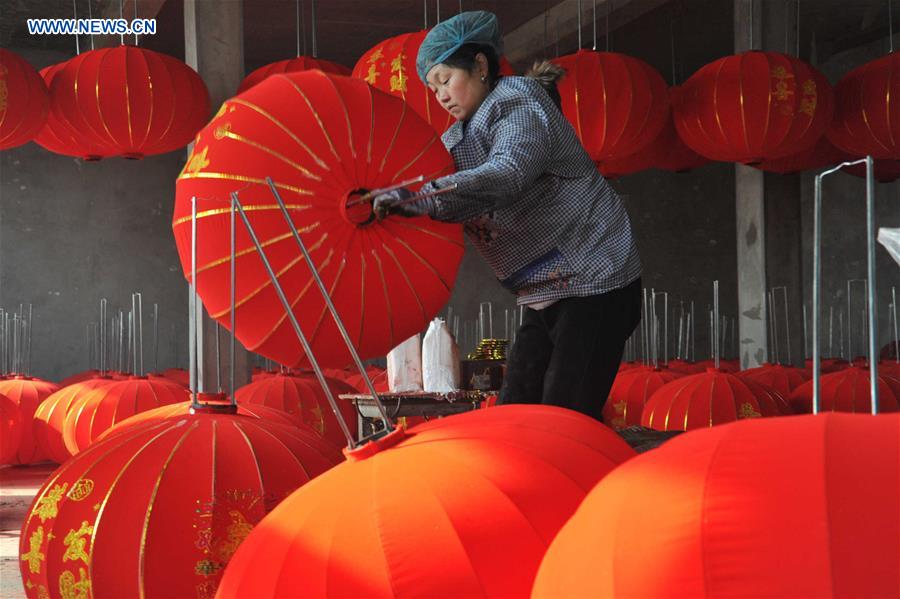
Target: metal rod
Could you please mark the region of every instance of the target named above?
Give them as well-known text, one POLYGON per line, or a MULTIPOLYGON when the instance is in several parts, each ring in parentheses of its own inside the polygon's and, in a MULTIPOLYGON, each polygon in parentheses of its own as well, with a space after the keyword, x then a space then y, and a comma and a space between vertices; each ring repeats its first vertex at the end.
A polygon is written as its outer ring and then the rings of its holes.
POLYGON ((143 345, 143 330, 142 307, 142 294, 137 291, 137 311, 136 315, 137 323, 136 331, 138 336, 137 341, 137 349, 139 356, 139 369, 138 376, 144 376, 143 345))
POLYGON ((396 207, 414 203, 427 198, 441 195, 455 191, 458 187, 458 184, 454 183, 446 187, 426 192, 422 192, 415 194, 404 200, 395 203, 392 207, 396 207))
POLYGON ((578 47, 577 45, 578 50, 582 50, 582 0, 577 0, 577 22, 578 32, 577 37, 578 47))
MULTIPOLYGON (((138 16, 138 0, 133 0, 134 4, 134 20, 137 20, 138 16)), ((139 43, 138 38, 138 34, 139 33, 135 32, 135 46, 138 46, 139 43)))
POLYGON ((829 331, 828 335, 829 351, 829 357, 832 358, 834 357, 833 346, 833 337, 834 307, 830 305, 829 312, 829 331))
POLYGON ((866 156, 866 207, 867 229, 867 263, 868 295, 867 299, 868 315, 869 368, 871 399, 871 413, 874 415, 879 413, 879 402, 877 328, 876 280, 875 241, 876 235, 875 222, 874 159, 870 156, 866 156))
POLYGON ((428 10, 427 6, 428 0, 423 0, 423 29, 428 29, 428 10))
MULTIPOLYGON (((75 39, 76 51, 76 55, 80 54, 79 36, 76 32, 75 39)), ((77 0, 73 0, 73 16, 77 23, 77 0)))
MULTIPOLYGON (((713 306, 714 316, 714 321, 718 327, 719 317, 719 281, 715 280, 713 284, 714 290, 714 302, 713 306)), ((715 341, 716 345, 715 350, 715 368, 719 370, 720 364, 720 349, 718 345, 719 341, 718 336, 718 331, 715 332, 715 341)))
POLYGON ((132 372, 134 375, 138 375, 137 352, 136 348, 137 340, 136 330, 137 328, 137 321, 136 317, 137 311, 137 301, 136 294, 132 292, 132 309, 130 313, 129 322, 130 336, 135 348, 132 354, 132 372))
POLYGON ((440 0, 436 0, 436 24, 439 24, 441 21, 441 19, 440 0))
MULTIPOLYGON (((337 419, 339 425, 347 441, 350 449, 356 448, 355 442, 347 424, 343 419, 331 390, 327 384, 321 369, 304 334, 297 321, 290 304, 255 232, 239 200, 237 192, 231 192, 232 201, 244 224, 266 270, 282 305, 286 315, 312 366, 316 376, 337 419)), ((364 369, 359 361, 358 365, 364 378, 371 388, 371 383, 364 369)), ((389 420, 381 407, 382 414, 385 421, 385 426, 388 430, 392 430, 389 420)), ((304 244, 302 250, 306 259, 310 260, 304 244)), ((268 180, 282 207, 282 206, 270 178, 268 180)), ((315 277, 318 278, 318 273, 308 261, 315 277)), ((380 403, 373 388, 372 392, 376 402, 380 403)), ((354 353, 354 357, 358 360, 358 356, 354 353)), ((293 220, 287 219, 291 224, 293 220)))
POLYGON ((379 195, 401 188, 424 181, 424 176, 421 175, 411 178, 392 184, 388 186, 371 190, 357 198, 346 203, 348 207, 363 203, 370 200, 379 195))
POLYGON ((595 51, 597 50, 597 21, 596 4, 596 0, 592 0, 592 29, 593 41, 592 50, 595 51))
POLYGON ((301 19, 300 4, 300 0, 295 0, 296 29, 296 55, 299 57, 301 54, 301 19))
POLYGON ((690 324, 691 359, 692 362, 696 362, 696 356, 695 349, 696 351, 695 340, 695 305, 693 300, 691 301, 690 324))
POLYGON ((896 287, 892 286, 891 290, 892 300, 893 327, 895 352, 895 362, 900 364, 900 336, 898 336, 897 306, 896 287))
MULTIPOLYGON (((92 21, 92 0, 88 0, 88 19, 92 21)), ((90 33, 89 36, 91 46, 91 50, 94 50, 94 42, 93 33, 90 33)))
POLYGON ((159 372, 158 365, 158 327, 159 317, 158 304, 154 303, 153 306, 153 325, 154 329, 153 336, 153 358, 154 362, 153 371, 157 373, 159 372))
POLYGON ((218 393, 222 393, 221 368, 220 334, 220 326, 217 321, 214 323, 215 329, 215 345, 216 367, 216 384, 218 393))
POLYGON ((892 0, 888 0, 888 14, 889 36, 889 53, 893 53, 894 49, 893 40, 893 28, 892 5, 892 0))
POLYGON ((108 302, 106 298, 102 298, 100 301, 100 320, 99 324, 100 328, 100 372, 101 376, 106 374, 106 365, 107 356, 106 352, 107 348, 106 327, 107 313, 107 306, 108 302))
POLYGON ((189 321, 189 379, 192 407, 200 407, 197 398, 198 394, 197 347, 197 340, 199 324, 196 319, 197 313, 196 309, 197 299, 196 289, 197 219, 196 197, 192 197, 191 232, 191 275, 189 299, 190 316, 189 321))
POLYGON ((316 0, 311 0, 311 41, 312 57, 314 58, 318 57, 317 34, 317 9, 316 0))
MULTIPOLYGON (((123 0, 119 0, 120 15, 120 19, 124 20, 123 7, 123 0)), ((124 45, 124 33, 120 33, 120 45, 124 45)))
POLYGON ((229 363, 229 371, 230 379, 229 384, 231 404, 236 406, 235 387, 236 349, 236 342, 235 338, 236 332, 236 227, 235 218, 236 214, 234 201, 232 200, 230 210, 230 330, 231 328, 229 363))
POLYGON ((29 302, 28 307, 27 336, 26 374, 30 374, 32 366, 32 352, 33 330, 33 305, 29 302))

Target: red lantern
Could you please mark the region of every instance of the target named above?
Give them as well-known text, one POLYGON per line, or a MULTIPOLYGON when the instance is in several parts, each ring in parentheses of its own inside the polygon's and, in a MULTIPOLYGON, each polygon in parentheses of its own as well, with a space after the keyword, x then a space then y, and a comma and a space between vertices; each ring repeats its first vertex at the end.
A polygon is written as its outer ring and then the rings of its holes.
POLYGON ((28 142, 41 130, 47 117, 49 102, 47 90, 42 78, 32 66, 18 55, 0 47, 0 150, 12 148, 28 142))
POLYGON ((618 374, 612 386, 602 412, 604 423, 616 429, 620 429, 641 424, 641 414, 646 402, 652 394, 667 383, 683 376, 683 374, 659 368, 637 367, 618 374))
POLYGON ((165 405, 181 402, 189 399, 188 391, 177 383, 161 378, 149 379, 145 377, 134 376, 126 379, 102 385, 81 396, 70 406, 63 425, 63 440, 70 453, 74 455, 85 449, 106 430, 115 424, 137 413, 165 405))
POLYGON ((318 58, 306 56, 297 56, 297 57, 268 64, 256 69, 246 76, 239 86, 237 91, 238 95, 272 75, 293 72, 299 72, 314 69, 318 69, 327 73, 349 76, 352 70, 340 64, 318 58))
POLYGON ((764 386, 771 388, 784 397, 789 397, 792 392, 808 380, 809 376, 801 369, 779 364, 771 364, 767 363, 762 366, 742 371, 736 374, 743 379, 751 380, 764 386))
POLYGON ((574 128, 585 149, 595 162, 630 156, 647 147, 661 132, 669 115, 669 99, 665 82, 656 70, 643 61, 623 54, 580 50, 574 54, 552 60, 568 72, 558 84, 564 114, 574 128))
MULTIPOLYGON (((225 103, 217 116, 200 132, 193 154, 177 181, 173 228, 181 262, 188 280, 191 272, 191 198, 197 196, 197 290, 211 316, 230 328, 230 191, 237 191, 298 321, 322 366, 343 366, 352 361, 290 230, 264 179, 272 177, 362 359, 382 356, 401 341, 422 330, 448 300, 464 249, 461 225, 420 218, 389 217, 376 222, 369 202, 350 204, 359 194, 419 175, 431 179, 452 172, 452 160, 433 131, 405 103, 358 80, 314 71, 275 75, 225 103)), ((238 216, 236 275, 236 336, 246 348, 290 367, 306 365, 306 357, 247 232, 238 216)))
POLYGON ((224 566, 251 528, 286 495, 340 461, 339 452, 307 432, 263 420, 234 414, 197 413, 151 422, 99 442, 65 463, 41 488, 23 526, 20 544, 20 567, 27 597, 63 596, 124 597, 213 597, 224 566))
POLYGON ((91 369, 89 370, 83 371, 69 376, 59 382, 58 384, 61 389, 74 384, 100 377, 101 375, 100 371, 95 369, 91 369))
POLYGON ((180 368, 170 368, 163 371, 160 376, 176 382, 186 388, 190 386, 190 374, 188 370, 180 368))
POLYGON ((860 156, 871 155, 875 158, 894 160, 900 160, 900 50, 860 66, 849 73, 835 87, 835 111, 834 118, 828 130, 828 138, 838 147, 851 154, 860 156))
MULTIPOLYGON (((825 411, 867 413, 871 412, 871 393, 869 369, 865 367, 851 366, 820 377, 820 410, 825 411)), ((893 412, 900 411, 900 379, 882 372, 878 378, 879 400, 879 411, 884 412, 893 412)), ((811 413, 813 398, 811 379, 794 390, 789 399, 793 408, 796 413, 811 413)))
POLYGON ((18 404, 4 395, 0 395, 0 465, 15 463, 22 435, 22 431, 24 427, 23 420, 18 404))
POLYGON ((101 148, 101 157, 120 156, 136 159, 175 150, 189 143, 209 117, 209 94, 200 76, 184 63, 170 56, 146 49, 123 45, 84 52, 64 63, 54 75, 51 87, 51 109, 57 119, 69 128, 69 132, 79 139, 84 138, 91 147, 101 148))
POLYGON ((22 434, 14 464, 28 464, 40 461, 42 457, 35 435, 34 416, 35 412, 42 401, 51 394, 59 389, 56 384, 39 379, 17 375, 11 378, 0 381, 0 395, 4 395, 18 405, 22 421, 22 434))
POLYGON ((709 159, 754 164, 799 153, 814 145, 824 133, 832 117, 834 100, 831 86, 819 71, 799 59, 781 53, 753 51, 722 58, 704 66, 684 83, 673 104, 675 125, 680 136, 689 147, 709 159))
MULTIPOLYGON (((102 158, 106 149, 103 145, 80 133, 74 129, 54 111, 50 110, 44 125, 34 139, 35 143, 50 151, 60 154, 79 157, 87 161, 96 161, 102 158)), ((40 73, 48 89, 52 88, 52 83, 60 69, 64 67, 64 62, 41 69, 40 73)))
POLYGON ((764 171, 783 174, 792 174, 807 170, 817 169, 834 165, 849 159, 846 153, 834 146, 826 136, 822 136, 812 147, 793 155, 781 158, 766 160, 754 166, 764 171))
POLYGON ((666 384, 651 396, 644 407, 641 419, 642 426, 664 431, 669 430, 687 430, 708 427, 739 419, 775 416, 784 413, 769 393, 762 392, 758 387, 749 385, 738 377, 725 371, 709 368, 703 373, 683 377, 666 384))
MULTIPOLYGON (((377 392, 389 392, 389 385, 387 377, 387 371, 383 369, 372 367, 367 367, 367 373, 377 392)), ((361 374, 357 373, 347 377, 346 382, 351 386, 359 393, 368 393, 370 392, 361 374)))
MULTIPOLYGON (((306 377, 278 374, 251 383, 237 390, 235 394, 238 404, 246 407, 259 406, 274 408, 287 413, 294 424, 314 430, 317 434, 338 447, 346 445, 347 441, 320 385, 314 377, 306 377)), ((357 418, 356 411, 352 403, 337 398, 338 394, 351 394, 357 391, 345 383, 335 379, 329 379, 329 386, 337 402, 343 418, 352 432, 357 418)))
POLYGON ((548 548, 531 595, 535 599, 555 597, 691 597, 895 597, 900 589, 900 459, 900 416, 878 416, 831 414, 739 422, 683 435, 620 466, 596 486, 548 548))
POLYGON ((684 374, 695 374, 704 372, 706 367, 693 362, 679 359, 676 359, 667 361, 666 366, 670 371, 677 372, 684 374))
POLYGON ((270 597, 300 594, 319 597, 476 596, 528 597, 536 569, 548 543, 596 482, 635 453, 616 434, 594 420, 574 412, 549 406, 510 405, 475 411, 429 422, 406 431, 400 430, 347 454, 348 460, 289 497, 248 536, 228 566, 217 597, 270 597))
POLYGON ((34 434, 39 450, 52 461, 61 464, 73 455, 64 442, 63 429, 66 418, 73 405, 92 390, 112 383, 113 379, 106 377, 97 377, 66 386, 53 393, 41 402, 34 414, 34 434))

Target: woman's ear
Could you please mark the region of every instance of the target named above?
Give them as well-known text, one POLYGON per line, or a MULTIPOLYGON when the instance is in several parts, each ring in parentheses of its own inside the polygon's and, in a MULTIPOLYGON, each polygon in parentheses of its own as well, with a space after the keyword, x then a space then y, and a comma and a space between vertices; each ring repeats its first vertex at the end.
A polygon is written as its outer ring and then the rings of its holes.
POLYGON ((476 54, 475 59, 477 68, 477 72, 480 77, 485 78, 489 75, 489 66, 487 58, 484 53, 480 52, 476 54))

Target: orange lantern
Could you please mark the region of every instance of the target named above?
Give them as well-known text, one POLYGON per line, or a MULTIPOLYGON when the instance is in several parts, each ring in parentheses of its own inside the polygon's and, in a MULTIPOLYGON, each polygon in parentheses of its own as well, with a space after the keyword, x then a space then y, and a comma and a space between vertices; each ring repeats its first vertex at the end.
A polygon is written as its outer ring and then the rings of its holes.
POLYGON ((783 413, 782 409, 773 399, 771 395, 725 371, 709 368, 703 373, 682 377, 664 385, 651 396, 644 407, 641 418, 641 425, 658 430, 687 430, 708 427, 739 419, 775 416, 783 413))
MULTIPOLYGON (((298 320, 321 366, 342 367, 352 361, 265 178, 271 177, 331 296, 350 337, 363 359, 382 356, 404 339, 422 330, 449 298, 464 249, 461 225, 421 218, 390 217, 375 221, 369 201, 357 201, 363 193, 420 175, 430 179, 452 172, 453 161, 433 131, 401 101, 358 80, 313 70, 272 76, 240 95, 225 102, 216 117, 199 134, 191 157, 177 180, 173 230, 185 277, 191 278, 191 199, 197 196, 197 289, 205 307, 224 327, 230 327, 230 192, 239 190, 240 199, 298 320)), ((300 367, 308 361, 244 225, 238 217, 236 236, 236 336, 246 348, 287 366, 300 367)))
POLYGON ((507 405, 434 420, 406 431, 402 429, 347 454, 347 460, 285 500, 251 532, 230 563, 219 588, 218 598, 300 595, 315 597, 478 596, 527 597, 538 565, 548 543, 596 482, 635 453, 618 435, 589 417, 562 408, 534 405, 507 405))
POLYGON ((828 131, 828 136, 832 143, 850 154, 860 156, 871 155, 877 159, 900 160, 900 51, 895 51, 887 55, 858 67, 842 78, 835 88, 835 114, 828 131))
POLYGON ((808 64, 789 55, 773 52, 751 51, 722 58, 701 68, 682 85, 673 103, 675 125, 680 136, 691 149, 709 159, 754 164, 799 153, 813 146, 824 133, 832 117, 834 101, 832 88, 820 72, 808 64))
POLYGON ((779 364, 766 364, 762 366, 742 371, 736 374, 744 380, 751 380, 774 390, 787 399, 797 387, 805 383, 810 377, 801 369, 779 364))
POLYGON ((18 405, 22 421, 22 427, 21 438, 15 460, 11 463, 20 464, 28 464, 40 461, 43 457, 39 449, 35 435, 34 414, 41 402, 51 394, 59 389, 55 383, 35 378, 18 375, 5 380, 0 380, 0 395, 4 395, 18 405))
POLYGON ((132 376, 126 379, 102 385, 77 398, 70 407, 63 424, 63 440, 69 452, 74 455, 88 447, 103 432, 117 423, 135 414, 161 406, 181 402, 189 399, 189 392, 181 385, 163 378, 149 379, 145 377, 132 376))
POLYGON ((250 529, 285 496, 340 461, 340 453, 308 432, 260 419, 233 414, 200 412, 148 423, 101 441, 69 460, 51 476, 37 495, 20 534, 20 567, 27 597, 63 596, 124 597, 213 597, 223 569, 250 529))
POLYGON ((683 374, 665 369, 640 366, 642 367, 632 368, 618 374, 610 390, 609 396, 602 410, 603 420, 608 426, 618 429, 641 424, 641 416, 645 403, 653 393, 666 384, 684 375, 683 374))
POLYGON ((900 416, 831 414, 739 422, 683 435, 620 466, 596 486, 554 540, 541 565, 531 596, 535 599, 570 597, 712 598, 719 597, 895 597, 899 591, 900 577, 900 416))
MULTIPOLYGON (((825 411, 867 413, 871 413, 871 398, 870 375, 868 368, 854 365, 820 377, 820 411, 825 411)), ((878 378, 879 400, 879 411, 884 412, 893 412, 900 411, 900 379, 885 373, 880 373, 878 378)), ((813 404, 812 379, 794 390, 788 399, 796 413, 811 413, 813 404)))
MULTIPOLYGON (((339 447, 346 445, 347 441, 320 385, 314 377, 277 374, 251 383, 235 391, 236 400, 240 406, 252 407, 259 406, 274 408, 287 413, 294 424, 312 429, 321 437, 339 447)), ((343 418, 352 432, 357 418, 356 411, 352 403, 338 399, 337 395, 357 392, 345 382, 334 379, 328 379, 329 386, 337 402, 343 418)))
POLYGON ((317 69, 327 73, 349 76, 352 70, 340 64, 318 58, 306 56, 297 56, 297 57, 268 64, 256 69, 246 76, 239 86, 237 91, 238 95, 272 75, 293 72, 299 72, 313 69, 317 69))
POLYGON ((22 435, 23 423, 21 412, 18 406, 15 402, 4 395, 0 395, 0 465, 15 463, 22 435))
POLYGON ((42 78, 30 64, 18 55, 0 47, 0 150, 12 148, 28 142, 40 131, 46 121, 49 104, 47 89, 42 78))
POLYGON ((86 140, 90 146, 100 148, 101 157, 118 156, 135 159, 176 150, 190 142, 209 117, 209 94, 200 76, 186 64, 170 56, 142 48, 124 45, 84 52, 64 63, 54 75, 51 87, 51 109, 55 117, 69 128, 70 133, 86 140))
POLYGON ((46 397, 39 405, 34 415, 34 434, 39 450, 52 461, 61 464, 73 455, 64 442, 63 429, 66 418, 73 405, 92 390, 112 383, 113 379, 106 377, 98 377, 63 387, 46 397))

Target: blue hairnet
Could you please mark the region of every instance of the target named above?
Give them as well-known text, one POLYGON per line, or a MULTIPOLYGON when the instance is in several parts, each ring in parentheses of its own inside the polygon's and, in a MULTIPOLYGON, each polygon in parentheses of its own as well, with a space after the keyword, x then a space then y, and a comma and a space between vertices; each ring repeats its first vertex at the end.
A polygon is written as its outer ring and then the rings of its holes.
POLYGON ((446 60, 464 44, 471 43, 488 45, 494 49, 498 57, 502 54, 502 41, 498 19, 493 13, 485 11, 470 11, 461 13, 435 26, 426 36, 419 49, 416 62, 417 73, 420 79, 425 83, 427 73, 436 65, 446 60))

